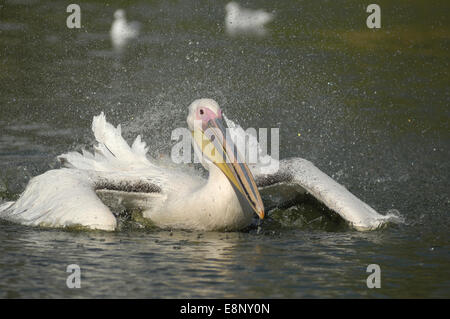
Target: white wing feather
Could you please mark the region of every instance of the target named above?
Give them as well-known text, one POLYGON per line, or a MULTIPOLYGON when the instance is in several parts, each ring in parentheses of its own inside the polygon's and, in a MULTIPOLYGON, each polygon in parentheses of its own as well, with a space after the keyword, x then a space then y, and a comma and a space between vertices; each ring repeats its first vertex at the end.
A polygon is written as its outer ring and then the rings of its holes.
POLYGON ((284 174, 290 174, 291 178, 290 183, 300 186, 330 209, 336 212, 356 230, 363 231, 376 229, 389 221, 396 221, 398 217, 390 214, 386 215, 382 215, 377 212, 371 207, 362 201, 349 191, 315 166, 311 162, 301 158, 294 158, 280 161, 280 171, 284 174))
MULTIPOLYGON (((146 156, 148 149, 139 135, 130 147, 122 137, 120 125, 116 128, 107 121, 103 113, 93 118, 92 129, 98 143, 94 148, 94 154, 84 150, 80 153, 70 152, 57 157, 66 168, 52 170, 31 179, 24 192, 16 202, 8 202, 0 206, 0 218, 26 225, 42 225, 52 227, 63 227, 81 225, 94 229, 111 230, 116 229, 116 219, 109 209, 97 196, 96 190, 101 184, 122 185, 142 184, 148 188, 158 189, 164 185, 170 188, 170 178, 164 170, 150 162, 146 156)), ((149 200, 163 200, 164 196, 159 196, 154 192, 148 194, 149 200)), ((139 203, 146 203, 144 198, 146 194, 140 194, 139 203)), ((136 193, 130 193, 130 200, 136 202, 136 193)), ((126 197, 128 193, 120 192, 120 196, 126 197)))
POLYGON ((150 162, 146 155, 148 150, 146 143, 142 141, 140 135, 137 136, 131 148, 121 135, 121 127, 119 124, 116 129, 112 124, 107 122, 103 112, 98 116, 94 116, 92 124, 92 130, 98 143, 94 148, 94 155, 87 151, 83 150, 81 154, 77 152, 70 152, 57 157, 66 167, 88 170, 116 172, 117 171, 129 171, 147 169, 158 171, 159 169, 156 165, 150 162))
POLYGON ((0 209, 5 208, 0 214, 0 218, 25 225, 55 227, 62 227, 82 225, 92 229, 113 230, 116 228, 116 219, 109 209, 105 206, 97 196, 94 189, 94 181, 87 171, 67 169, 63 169, 51 170, 32 179, 21 196, 16 202, 4 207, 0 207, 0 209))
MULTIPOLYGON (((261 181, 265 180, 270 183, 278 183, 283 182, 292 184, 305 190, 310 194, 329 208, 337 213, 354 228, 361 231, 368 230, 372 230, 378 228, 389 221, 397 222, 401 220, 399 217, 392 214, 382 215, 377 212, 371 207, 359 199, 349 191, 307 160, 300 158, 295 158, 279 161, 270 157, 269 155, 262 153, 256 137, 245 132, 241 127, 225 117, 226 122, 230 129, 236 131, 230 135, 233 139, 236 135, 246 134, 248 143, 246 147, 257 147, 258 157, 259 162, 249 166, 257 181, 261 181), (278 168, 276 172, 266 173, 276 167, 278 168)), ((245 154, 245 149, 239 149, 241 154, 245 154)), ((239 148, 243 144, 235 143, 239 148)))

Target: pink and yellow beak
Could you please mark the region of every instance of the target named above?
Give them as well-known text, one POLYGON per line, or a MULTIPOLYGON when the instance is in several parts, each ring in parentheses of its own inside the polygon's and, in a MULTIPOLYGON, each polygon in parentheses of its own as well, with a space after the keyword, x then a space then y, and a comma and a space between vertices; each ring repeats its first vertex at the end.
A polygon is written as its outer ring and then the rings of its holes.
POLYGON ((264 219, 264 206, 259 192, 253 176, 250 170, 232 141, 226 133, 226 127, 222 119, 221 113, 212 117, 203 124, 202 129, 193 132, 194 140, 200 147, 204 156, 210 160, 224 173, 236 190, 242 194, 254 212, 258 215, 260 219, 264 219))

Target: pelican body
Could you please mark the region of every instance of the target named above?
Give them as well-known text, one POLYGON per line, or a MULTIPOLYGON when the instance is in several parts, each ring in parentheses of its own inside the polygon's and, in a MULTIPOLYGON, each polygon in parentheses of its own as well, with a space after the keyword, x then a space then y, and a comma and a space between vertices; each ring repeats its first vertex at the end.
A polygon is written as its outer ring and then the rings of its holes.
POLYGON ((226 126, 223 121, 221 111, 217 103, 210 99, 199 99, 190 104, 187 122, 192 134, 200 137, 192 140, 195 150, 204 154, 202 163, 209 172, 208 180, 171 168, 155 165, 146 156, 147 150, 146 145, 138 135, 131 148, 122 137, 120 125, 116 128, 106 122, 105 114, 93 118, 92 130, 99 144, 94 147, 94 154, 85 151, 81 154, 76 152, 71 152, 57 157, 66 168, 49 171, 32 179, 24 192, 16 203, 9 202, 0 206, 0 218, 28 225, 40 225, 54 227, 62 227, 80 225, 93 229, 114 230, 117 226, 116 218, 100 198, 111 198, 120 202, 127 208, 142 210, 142 215, 160 228, 175 228, 205 230, 237 230, 249 226, 255 213, 262 219, 264 216, 264 207, 252 174, 231 141, 226 141, 226 126), (204 134, 207 129, 213 130, 214 140, 204 134), (205 143, 213 145, 209 154, 205 153, 205 143))
MULTIPOLYGON (((143 217, 158 227, 167 229, 214 230, 225 231, 240 230, 251 224, 254 217, 265 218, 264 206, 258 188, 286 185, 313 196, 338 214, 357 230, 367 230, 376 229, 388 221, 398 218, 391 215, 382 216, 308 161, 300 158, 281 160, 278 172, 266 173, 258 164, 247 166, 233 140, 228 138, 227 129, 232 127, 242 134, 246 134, 242 129, 223 116, 219 105, 212 99, 199 99, 190 104, 187 123, 192 135, 192 144, 209 174, 207 179, 172 165, 157 164, 155 160, 147 156, 148 148, 138 135, 131 146, 122 138, 120 124, 116 127, 107 122, 103 113, 93 118, 92 129, 97 142, 93 154, 84 150, 80 153, 71 152, 57 156, 63 168, 48 171, 31 179, 25 190, 16 202, 7 202, 0 205, 0 218, 26 225, 35 226, 58 227, 82 226, 86 228, 112 231, 117 229, 117 220, 110 208, 118 204, 126 209, 141 211, 143 217)), ((247 139, 255 138, 248 134, 247 139)))

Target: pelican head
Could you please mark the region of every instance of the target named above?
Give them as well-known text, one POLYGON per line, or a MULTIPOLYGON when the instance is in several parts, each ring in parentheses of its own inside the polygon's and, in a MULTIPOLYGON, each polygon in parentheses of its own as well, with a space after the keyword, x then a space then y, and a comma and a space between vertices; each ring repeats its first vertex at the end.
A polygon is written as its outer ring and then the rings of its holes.
POLYGON ((119 9, 115 11, 114 16, 115 19, 125 19, 125 11, 123 9, 119 9))
POLYGON ((233 142, 226 130, 227 126, 223 120, 222 112, 217 102, 211 99, 198 99, 191 103, 189 107, 189 114, 187 118, 188 127, 193 135, 193 141, 201 151, 203 157, 208 163, 212 163, 218 167, 226 176, 236 191, 240 192, 245 199, 256 214, 262 219, 264 218, 264 207, 258 190, 252 174, 233 142))

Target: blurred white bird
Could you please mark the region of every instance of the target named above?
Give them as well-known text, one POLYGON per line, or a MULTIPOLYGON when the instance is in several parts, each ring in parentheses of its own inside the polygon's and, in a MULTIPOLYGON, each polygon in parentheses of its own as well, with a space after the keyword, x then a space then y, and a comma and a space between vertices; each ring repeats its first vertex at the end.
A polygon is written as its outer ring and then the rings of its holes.
POLYGON ((120 51, 127 45, 129 41, 138 37, 140 28, 140 24, 137 22, 127 22, 125 12, 123 9, 117 9, 114 14, 114 20, 110 32, 111 39, 114 50, 120 51))
POLYGON ((274 19, 274 14, 265 12, 264 10, 254 10, 243 8, 241 8, 239 4, 235 2, 231 2, 226 5, 225 10, 226 8, 225 26, 227 34, 234 36, 240 34, 247 34, 259 36, 263 36, 267 34, 267 30, 265 29, 265 25, 274 19))

